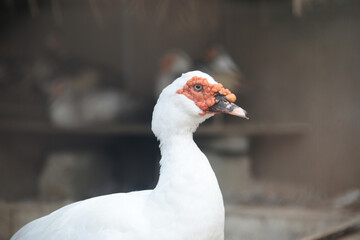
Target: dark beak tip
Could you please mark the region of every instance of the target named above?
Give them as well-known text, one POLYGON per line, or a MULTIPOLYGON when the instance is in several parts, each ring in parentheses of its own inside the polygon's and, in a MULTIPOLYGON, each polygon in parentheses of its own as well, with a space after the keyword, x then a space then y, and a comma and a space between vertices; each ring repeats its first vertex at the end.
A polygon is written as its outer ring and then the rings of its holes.
POLYGON ((245 119, 249 120, 250 119, 249 116, 248 112, 244 110, 245 114, 245 119))

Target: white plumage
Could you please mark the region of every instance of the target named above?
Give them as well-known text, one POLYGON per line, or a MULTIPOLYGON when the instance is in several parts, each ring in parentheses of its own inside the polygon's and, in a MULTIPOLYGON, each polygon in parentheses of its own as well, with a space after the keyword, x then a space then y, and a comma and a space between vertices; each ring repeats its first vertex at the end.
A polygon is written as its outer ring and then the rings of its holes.
MULTIPOLYGON (((159 182, 154 190, 112 194, 93 198, 68 205, 46 216, 29 223, 17 232, 10 240, 90 240, 94 239, 109 240, 115 239, 128 240, 180 240, 184 239, 211 240, 222 240, 224 236, 224 208, 222 196, 214 173, 206 157, 197 146, 193 140, 192 135, 199 124, 215 114, 199 115, 203 112, 192 100, 182 94, 178 94, 177 90, 182 89, 189 79, 195 76, 205 78, 212 84, 217 84, 208 74, 197 71, 184 74, 162 91, 153 113, 152 130, 159 140, 162 156, 159 182)), ((245 117, 245 113, 242 109, 234 105, 239 109, 236 115, 245 117)))

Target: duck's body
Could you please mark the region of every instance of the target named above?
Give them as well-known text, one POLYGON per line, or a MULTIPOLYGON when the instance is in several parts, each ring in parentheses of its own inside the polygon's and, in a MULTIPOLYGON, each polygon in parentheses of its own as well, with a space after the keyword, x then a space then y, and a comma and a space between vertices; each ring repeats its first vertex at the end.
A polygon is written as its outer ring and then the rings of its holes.
POLYGON ((194 235, 198 240, 223 240, 224 218, 224 210, 222 196, 215 176, 204 154, 199 150, 194 142, 190 140, 191 136, 180 136, 173 140, 174 145, 162 146, 163 157, 162 164, 162 173, 157 186, 154 190, 112 194, 93 198, 66 206, 44 217, 31 222, 14 235, 13 239, 30 240, 41 240, 62 239, 81 240, 110 239, 133 240, 147 239, 151 240, 186 239, 193 239, 194 235), (163 161, 167 156, 174 156, 173 161, 163 161), (209 228, 213 231, 203 231, 209 228))
MULTIPOLYGON (((152 130, 159 139, 162 158, 160 162, 161 168, 159 182, 154 190, 113 194, 89 199, 66 206, 44 217, 31 222, 16 233, 11 240, 93 240, 97 239, 144 240, 178 240, 188 239, 207 240, 224 240, 224 207, 221 192, 215 175, 206 157, 197 146, 193 140, 192 135, 200 123, 214 114, 203 114, 203 110, 189 98, 177 91, 189 84, 188 80, 195 76, 206 77, 212 85, 217 83, 209 76, 198 71, 185 74, 164 90, 154 110, 152 126, 152 130)), ((234 115, 233 109, 228 111, 234 115)))

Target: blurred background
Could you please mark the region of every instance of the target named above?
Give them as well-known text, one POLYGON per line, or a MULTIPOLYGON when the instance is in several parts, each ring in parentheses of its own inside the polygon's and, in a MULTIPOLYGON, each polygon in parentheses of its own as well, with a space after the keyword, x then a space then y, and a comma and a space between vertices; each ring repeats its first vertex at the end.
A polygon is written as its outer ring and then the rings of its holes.
MULTIPOLYGON (((153 188, 158 180, 160 155, 157 142, 150 129, 152 109, 161 90, 184 72, 197 69, 207 72, 238 96, 237 103, 251 114, 249 121, 227 116, 217 116, 203 124, 195 135, 196 140, 209 159, 219 180, 226 206, 226 239, 298 239, 330 229, 346 222, 359 214, 360 206, 360 93, 360 2, 356 0, 158 0, 151 1, 108 0, 0 0, 0 239, 7 239, 24 224, 70 202, 104 194, 153 188)), ((360 239, 359 235, 353 235, 350 239, 360 239)))

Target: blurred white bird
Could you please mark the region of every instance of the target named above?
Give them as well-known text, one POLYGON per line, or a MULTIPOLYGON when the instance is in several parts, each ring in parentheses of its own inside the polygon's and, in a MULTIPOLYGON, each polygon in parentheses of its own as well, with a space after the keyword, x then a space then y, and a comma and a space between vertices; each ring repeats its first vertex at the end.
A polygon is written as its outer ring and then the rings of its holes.
POLYGON ((206 157, 197 146, 192 136, 198 125, 218 112, 222 112, 246 118, 246 112, 232 102, 237 98, 229 90, 225 89, 210 76, 199 71, 194 71, 184 74, 163 90, 154 109, 152 124, 152 130, 160 142, 160 148, 162 157, 160 163, 161 167, 159 181, 154 190, 112 194, 93 198, 68 205, 46 216, 29 223, 18 231, 10 240, 76 240, 114 239, 129 240, 183 240, 187 239, 208 240, 224 240, 224 208, 222 196, 216 177, 206 157))
POLYGON ((233 89, 238 89, 241 85, 244 79, 243 75, 238 67, 230 55, 226 51, 223 46, 219 45, 220 44, 215 44, 206 49, 202 62, 200 65, 200 70, 207 72, 211 75, 216 79, 224 84, 224 86, 233 89))
POLYGON ((338 209, 344 208, 348 208, 355 207, 359 208, 360 204, 360 189, 353 189, 349 190, 336 197, 333 201, 333 206, 338 209))
POLYGON ((145 101, 140 97, 136 98, 131 98, 130 94, 121 86, 121 77, 115 71, 96 65, 73 59, 60 59, 50 55, 39 57, 32 62, 27 68, 27 75, 44 94, 48 101, 48 110, 51 122, 57 126, 64 127, 77 127, 98 124, 113 123, 117 121, 132 120, 140 114, 141 116, 143 112, 139 109, 145 101))
POLYGON ((129 94, 119 90, 99 86, 99 77, 95 71, 89 70, 84 70, 78 74, 69 76, 65 76, 55 79, 48 88, 48 93, 50 96, 50 116, 53 123, 58 126, 67 127, 77 127, 91 124, 112 123, 119 119, 123 120, 134 114, 140 103, 130 98, 129 94))
POLYGON ((111 169, 108 163, 109 158, 106 155, 96 151, 63 151, 59 152, 51 152, 47 157, 39 179, 39 193, 41 200, 61 201, 66 200, 72 200, 72 201, 96 196, 112 192, 116 189, 116 185, 115 181, 111 176, 111 169))
POLYGON ((166 52, 163 56, 160 61, 160 65, 155 86, 155 97, 157 98, 160 94, 163 89, 174 81, 178 77, 183 73, 191 70, 193 66, 192 60, 191 60, 190 56, 183 51, 179 49, 173 49, 166 52))

